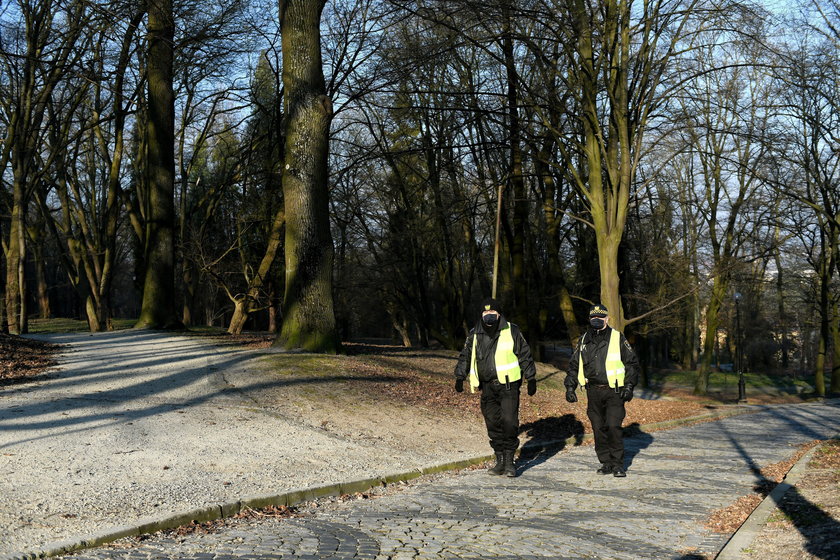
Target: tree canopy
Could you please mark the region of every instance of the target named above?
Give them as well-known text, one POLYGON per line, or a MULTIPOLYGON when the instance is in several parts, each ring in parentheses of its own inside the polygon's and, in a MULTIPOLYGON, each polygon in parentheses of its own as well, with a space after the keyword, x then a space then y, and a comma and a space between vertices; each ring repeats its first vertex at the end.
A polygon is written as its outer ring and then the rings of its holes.
POLYGON ((711 369, 731 367, 792 375, 815 373, 818 393, 840 392, 840 98, 837 0, 804 0, 781 11, 776 2, 686 0, 368 0, 198 1, 12 0, 0 5, 0 222, 3 332, 26 333, 30 316, 86 318, 91 331, 109 329, 115 316, 137 318, 138 328, 220 325, 230 331, 271 330, 282 348, 335 352, 343 339, 382 338, 405 344, 459 348, 476 318, 476 304, 495 289, 507 317, 519 324, 539 357, 543 347, 575 344, 593 302, 608 306, 611 324, 627 334, 646 366, 696 369, 695 392, 705 393, 711 369))

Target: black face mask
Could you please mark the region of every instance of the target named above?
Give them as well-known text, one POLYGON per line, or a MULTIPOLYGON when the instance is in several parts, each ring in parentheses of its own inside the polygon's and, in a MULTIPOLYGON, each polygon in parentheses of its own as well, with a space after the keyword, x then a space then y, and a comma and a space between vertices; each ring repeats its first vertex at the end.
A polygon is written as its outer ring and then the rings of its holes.
POLYGON ((490 314, 482 316, 482 322, 484 326, 491 329, 495 328, 498 324, 499 316, 495 314, 490 314))
POLYGON ((590 324, 594 329, 599 330, 603 329, 606 325, 606 321, 604 318, 596 317, 590 317, 590 324))

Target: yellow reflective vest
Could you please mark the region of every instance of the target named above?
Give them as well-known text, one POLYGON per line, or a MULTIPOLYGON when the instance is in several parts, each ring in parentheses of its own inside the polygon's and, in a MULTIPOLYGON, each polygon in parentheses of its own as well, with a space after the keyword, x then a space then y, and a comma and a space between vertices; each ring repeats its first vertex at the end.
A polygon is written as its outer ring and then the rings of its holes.
MULTIPOLYGON (((605 366, 609 387, 623 387, 625 379, 625 368, 621 359, 620 342, 620 333, 614 329, 611 332, 605 364, 605 366)), ((580 386, 585 386, 587 382, 584 372, 583 359, 583 353, 585 346, 582 342, 578 358, 578 382, 580 386)))
MULTIPOLYGON (((517 381, 521 379, 521 370, 518 358, 514 352, 514 341, 511 332, 510 324, 499 331, 494 358, 497 377, 500 383, 507 383, 517 381)), ((473 337, 469 376, 471 392, 475 392, 480 383, 477 368, 477 357, 476 353, 477 341, 477 332, 473 337)))

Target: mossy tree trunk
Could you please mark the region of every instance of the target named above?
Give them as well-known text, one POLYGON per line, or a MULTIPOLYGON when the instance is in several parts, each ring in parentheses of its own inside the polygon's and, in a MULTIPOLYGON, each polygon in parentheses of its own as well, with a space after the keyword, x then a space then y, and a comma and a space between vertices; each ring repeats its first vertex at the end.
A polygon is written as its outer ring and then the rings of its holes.
POLYGON ((333 249, 329 224, 328 175, 329 131, 333 113, 331 100, 326 94, 321 58, 320 19, 325 0, 279 0, 279 14, 282 39, 285 129, 286 146, 283 182, 286 221, 285 248, 286 280, 282 328, 273 345, 287 349, 301 349, 314 352, 335 353, 339 348, 333 303, 332 284, 333 249))
POLYGON ((146 178, 149 191, 148 212, 145 234, 145 248, 146 262, 141 312, 136 327, 157 329, 178 328, 182 326, 176 314, 174 274, 174 242, 175 220, 174 185, 175 170, 174 153, 174 116, 173 61, 174 20, 172 0, 148 0, 148 37, 149 45, 147 73, 148 89, 148 119, 146 124, 147 158, 146 178))
POLYGON ((24 268, 25 247, 24 196, 24 187, 16 178, 13 183, 13 189, 9 239, 4 248, 6 260, 5 306, 6 314, 6 331, 11 334, 22 334, 26 332, 25 320, 26 316, 25 304, 26 300, 24 268))

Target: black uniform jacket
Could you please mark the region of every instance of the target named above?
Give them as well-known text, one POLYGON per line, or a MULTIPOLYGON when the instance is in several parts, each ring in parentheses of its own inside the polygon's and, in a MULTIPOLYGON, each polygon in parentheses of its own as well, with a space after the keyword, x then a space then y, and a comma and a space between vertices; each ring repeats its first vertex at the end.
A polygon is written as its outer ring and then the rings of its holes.
POLYGON ((455 379, 467 379, 469 373, 474 335, 477 335, 476 361, 480 385, 498 379, 495 367, 495 352, 500 330, 509 325, 514 343, 514 352, 518 359, 523 379, 533 379, 537 373, 529 346, 517 325, 512 323, 508 323, 504 317, 500 315, 499 328, 491 335, 486 332, 481 321, 471 330, 466 339, 465 345, 460 354, 455 371, 455 379))
MULTIPOLYGON (((605 365, 612 329, 608 327, 598 332, 590 328, 579 340, 570 360, 564 385, 569 389, 576 389, 578 385, 578 376, 579 360, 583 360, 584 374, 588 384, 608 384, 605 365), (582 358, 580 347, 584 348, 582 358)), ((625 368, 625 385, 637 385, 639 376, 639 361, 623 333, 619 333, 621 358, 625 368)))

